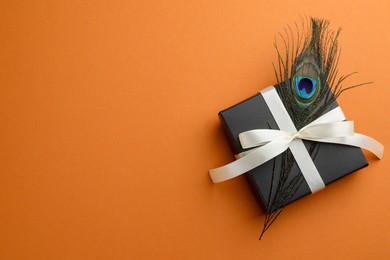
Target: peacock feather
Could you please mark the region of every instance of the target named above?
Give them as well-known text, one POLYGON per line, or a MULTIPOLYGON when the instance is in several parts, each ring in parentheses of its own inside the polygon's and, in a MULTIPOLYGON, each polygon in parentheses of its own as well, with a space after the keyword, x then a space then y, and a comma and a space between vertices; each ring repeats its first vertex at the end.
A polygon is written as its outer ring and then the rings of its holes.
MULTIPOLYGON (((328 29, 330 21, 319 19, 311 18, 309 22, 302 21, 302 25, 295 24, 294 30, 289 26, 279 35, 282 40, 282 49, 275 40, 274 44, 277 54, 277 64, 273 64, 277 82, 277 91, 297 129, 301 128, 317 118, 333 105, 337 97, 346 90, 369 83, 365 83, 344 88, 342 82, 354 73, 339 77, 337 67, 340 56, 338 45, 338 37, 341 30, 333 31, 328 29)), ((298 190, 304 181, 303 175, 299 174, 292 178, 288 176, 294 164, 293 154, 288 150, 281 155, 281 170, 276 173, 275 168, 276 159, 273 161, 274 167, 266 216, 260 239, 290 201, 298 190), (276 179, 276 174, 280 175, 276 179)), ((309 149, 309 153, 314 160, 319 148, 319 143, 312 142, 309 149)))

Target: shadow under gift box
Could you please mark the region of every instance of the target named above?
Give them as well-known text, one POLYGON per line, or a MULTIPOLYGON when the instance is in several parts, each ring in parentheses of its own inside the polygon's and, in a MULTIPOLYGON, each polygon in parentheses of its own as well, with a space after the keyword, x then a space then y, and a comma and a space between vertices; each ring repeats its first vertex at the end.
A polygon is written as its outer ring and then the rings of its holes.
MULTIPOLYGON (((271 129, 279 129, 262 95, 260 93, 240 103, 220 112, 219 116, 225 132, 228 138, 231 147, 234 153, 238 154, 245 151, 241 146, 238 136, 243 132, 256 129, 271 129)), ((360 148, 345 145, 325 143, 316 143, 318 146, 318 151, 312 158, 317 169, 326 185, 357 170, 367 166, 368 163, 360 148)), ((270 191, 272 183, 273 169, 275 160, 275 165, 274 184, 279 182, 282 154, 273 159, 253 169, 245 174, 258 200, 263 208, 270 213, 270 209, 267 207, 270 197, 270 191)), ((311 194, 311 190, 305 181, 304 181, 292 198, 285 204, 288 204, 306 195, 311 194)), ((288 181, 301 173, 295 161, 289 174, 288 181)), ((315 142, 303 140, 307 150, 315 142)), ((323 114, 338 106, 335 101, 323 114)), ((274 188, 271 197, 274 195, 275 190, 274 188)))

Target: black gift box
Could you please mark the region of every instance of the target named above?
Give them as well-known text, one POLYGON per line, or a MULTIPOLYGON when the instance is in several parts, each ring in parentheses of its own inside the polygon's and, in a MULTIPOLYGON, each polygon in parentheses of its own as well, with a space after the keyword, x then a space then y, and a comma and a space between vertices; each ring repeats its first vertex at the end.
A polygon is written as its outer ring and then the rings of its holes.
MULTIPOLYGON (((220 119, 234 154, 238 154, 245 151, 241 146, 238 135, 243 132, 256 129, 269 129, 271 125, 273 129, 278 129, 277 125, 262 95, 260 93, 252 97, 219 113, 220 119)), ((325 184, 326 185, 359 169, 368 165, 367 161, 364 156, 360 148, 349 146, 336 144, 322 143, 317 143, 318 147, 315 157, 312 158, 325 184)), ((273 160, 268 161, 245 174, 259 202, 267 212, 272 211, 267 207, 270 196, 273 171, 278 172, 280 169, 281 154, 273 160)), ((286 204, 290 203, 306 195, 311 194, 310 189, 306 182, 303 182, 295 194, 290 198, 286 204)), ((288 178, 293 178, 299 174, 301 174, 295 161, 288 178)), ((304 140, 305 147, 309 149, 312 142, 304 140)), ((325 113, 338 105, 335 101, 332 106, 325 113)), ((276 182, 278 177, 277 173, 272 181, 276 182)))

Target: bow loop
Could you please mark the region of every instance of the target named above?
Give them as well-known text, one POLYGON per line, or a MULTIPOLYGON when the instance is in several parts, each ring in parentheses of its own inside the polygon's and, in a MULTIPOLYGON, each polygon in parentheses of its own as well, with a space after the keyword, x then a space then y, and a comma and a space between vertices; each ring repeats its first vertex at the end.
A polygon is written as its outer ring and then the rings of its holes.
POLYGON ((354 125, 353 121, 344 121, 342 122, 323 123, 313 124, 309 125, 303 128, 299 132, 299 138, 309 140, 313 140, 317 141, 319 139, 338 137, 342 137, 351 136, 354 134, 354 125))

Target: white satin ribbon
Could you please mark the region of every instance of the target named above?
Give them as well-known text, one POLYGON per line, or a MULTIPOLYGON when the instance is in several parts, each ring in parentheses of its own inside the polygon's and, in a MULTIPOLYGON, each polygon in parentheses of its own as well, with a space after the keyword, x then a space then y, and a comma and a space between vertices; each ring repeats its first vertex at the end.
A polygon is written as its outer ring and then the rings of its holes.
POLYGON ((367 136, 354 133, 353 121, 344 121, 345 117, 340 107, 338 107, 323 115, 298 131, 296 129, 283 104, 274 87, 269 87, 261 92, 280 130, 266 129, 257 129, 244 132, 239 134, 240 143, 244 149, 253 148, 253 149, 240 154, 237 160, 224 166, 210 170, 209 173, 214 183, 224 181, 238 176, 264 163, 282 153, 289 148, 293 155, 309 187, 313 193, 320 190, 325 187, 324 183, 307 150, 302 141, 302 139, 314 141, 340 144, 360 147, 368 150, 375 154, 378 158, 382 157, 384 147, 376 140, 367 136))

